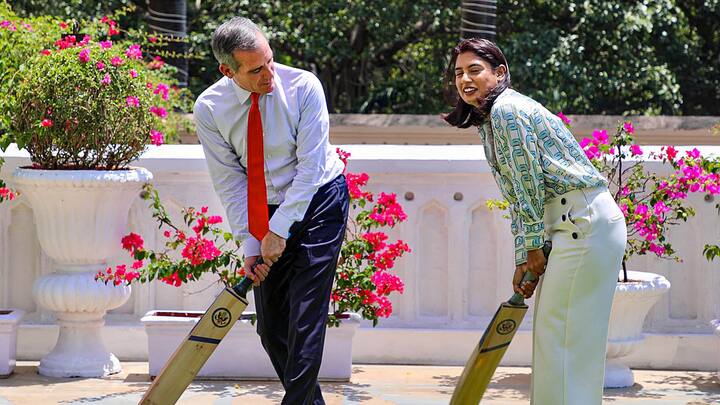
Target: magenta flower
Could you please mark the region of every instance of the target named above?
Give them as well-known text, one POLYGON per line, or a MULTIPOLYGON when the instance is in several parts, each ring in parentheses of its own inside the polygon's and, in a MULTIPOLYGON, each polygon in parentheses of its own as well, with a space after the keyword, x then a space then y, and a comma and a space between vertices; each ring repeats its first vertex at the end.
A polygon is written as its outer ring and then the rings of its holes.
POLYGON ((159 146, 163 144, 164 142, 164 134, 161 132, 155 130, 151 130, 150 133, 151 141, 154 145, 159 146))
POLYGON ((124 60, 120 57, 117 56, 112 58, 110 63, 114 66, 116 67, 122 65, 124 62, 124 60))
POLYGON ((97 62, 96 66, 98 70, 102 70, 104 69, 106 65, 101 61, 97 62))
POLYGON ((640 146, 636 144, 630 146, 630 151, 633 156, 638 156, 643 154, 643 152, 640 146))
POLYGON ((634 132, 634 128, 631 122, 626 122, 625 121, 624 126, 625 131, 629 133, 629 134, 633 134, 634 132))
POLYGON ((106 73, 101 81, 101 84, 105 85, 109 85, 111 82, 111 78, 109 74, 107 73, 106 73))
POLYGON ((571 121, 568 117, 564 115, 562 111, 561 111, 557 113, 557 115, 562 121, 566 126, 570 126, 571 122, 571 121))
POLYGON ((142 57, 142 53, 140 45, 136 44, 129 46, 129 48, 127 49, 125 54, 128 58, 133 59, 141 59, 142 57))
POLYGON ((51 50, 47 49, 43 49, 41 52, 42 55, 47 56, 51 54, 52 52, 51 50))
POLYGON ((129 72, 132 78, 136 78, 138 75, 137 71, 135 69, 131 69, 130 72, 129 72))
POLYGON ((133 96, 127 96, 126 99, 127 106, 135 107, 139 107, 139 100, 137 97, 133 96))
POLYGON ((52 120, 46 118, 41 121, 41 126, 44 127, 52 127, 54 124, 52 120))
POLYGON ((167 113, 166 109, 162 107, 152 106, 150 108, 150 112, 163 119, 167 117, 167 113))
POLYGON ((700 158, 700 151, 696 148, 692 149, 694 150, 688 151, 686 152, 687 156, 691 158, 696 159, 700 158))
POLYGON ((78 55, 78 57, 81 62, 85 63, 89 62, 90 58, 89 59, 90 49, 86 48, 84 48, 78 55))
POLYGON ((108 49, 112 47, 112 41, 108 40, 104 41, 100 41, 99 44, 102 49, 108 49))

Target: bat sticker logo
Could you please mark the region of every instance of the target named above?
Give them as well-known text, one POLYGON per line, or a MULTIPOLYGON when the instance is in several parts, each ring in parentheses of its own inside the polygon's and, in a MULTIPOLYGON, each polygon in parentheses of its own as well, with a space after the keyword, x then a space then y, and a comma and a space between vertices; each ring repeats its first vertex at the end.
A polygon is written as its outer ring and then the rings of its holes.
POLYGON ((501 335, 506 335, 512 332, 516 327, 516 323, 514 320, 510 319, 506 319, 498 324, 496 331, 501 335))
POLYGON ((212 320, 213 324, 217 327, 223 328, 227 326, 230 322, 231 318, 231 314, 229 310, 225 308, 218 308, 213 312, 212 316, 212 320))

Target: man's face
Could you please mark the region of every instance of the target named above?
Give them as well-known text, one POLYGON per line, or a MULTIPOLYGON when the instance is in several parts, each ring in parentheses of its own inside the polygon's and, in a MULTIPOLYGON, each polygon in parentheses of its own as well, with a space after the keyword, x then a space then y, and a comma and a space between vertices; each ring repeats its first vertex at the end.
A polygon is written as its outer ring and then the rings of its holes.
POLYGON ((267 41, 262 34, 258 33, 258 39, 259 45, 257 49, 247 51, 237 50, 233 52, 233 57, 238 64, 239 68, 235 72, 228 66, 224 64, 220 64, 220 71, 226 76, 234 80, 236 84, 247 91, 262 94, 266 94, 272 92, 274 87, 273 77, 274 79, 273 53, 267 41))

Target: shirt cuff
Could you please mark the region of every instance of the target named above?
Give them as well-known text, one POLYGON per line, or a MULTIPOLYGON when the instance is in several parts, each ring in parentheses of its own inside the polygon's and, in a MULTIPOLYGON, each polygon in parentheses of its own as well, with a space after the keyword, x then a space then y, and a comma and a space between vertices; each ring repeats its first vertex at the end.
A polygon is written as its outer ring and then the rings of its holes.
POLYGON ((282 213, 278 208, 275 212, 269 222, 269 227, 270 231, 287 240, 289 236, 289 230, 292 225, 295 221, 282 214, 282 213))
POLYGON ((525 248, 524 236, 516 236, 515 241, 515 265, 517 266, 523 264, 527 262, 527 252, 525 248))
POLYGON ((243 241, 243 249, 245 257, 260 256, 261 254, 261 243, 254 237, 250 236, 243 241))
POLYGON ((545 233, 543 220, 535 223, 524 223, 525 249, 528 250, 533 250, 541 248, 543 246, 545 233))

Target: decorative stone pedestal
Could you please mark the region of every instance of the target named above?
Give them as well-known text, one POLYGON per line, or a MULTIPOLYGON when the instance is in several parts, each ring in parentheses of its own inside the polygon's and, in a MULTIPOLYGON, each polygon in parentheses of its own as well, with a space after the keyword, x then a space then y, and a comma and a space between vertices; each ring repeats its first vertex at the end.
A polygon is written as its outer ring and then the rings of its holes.
POLYGON ((121 371, 118 359, 106 349, 100 337, 106 311, 121 306, 130 296, 130 286, 106 285, 93 279, 97 271, 107 269, 107 258, 117 254, 121 248, 121 238, 126 233, 129 209, 144 183, 152 179, 151 173, 143 168, 116 171, 82 170, 40 170, 19 168, 14 171, 14 183, 33 208, 39 242, 43 250, 55 262, 55 272, 37 279, 33 288, 33 296, 38 305, 55 312, 60 328, 58 340, 53 350, 40 361, 39 374, 53 377, 101 377, 121 371))

